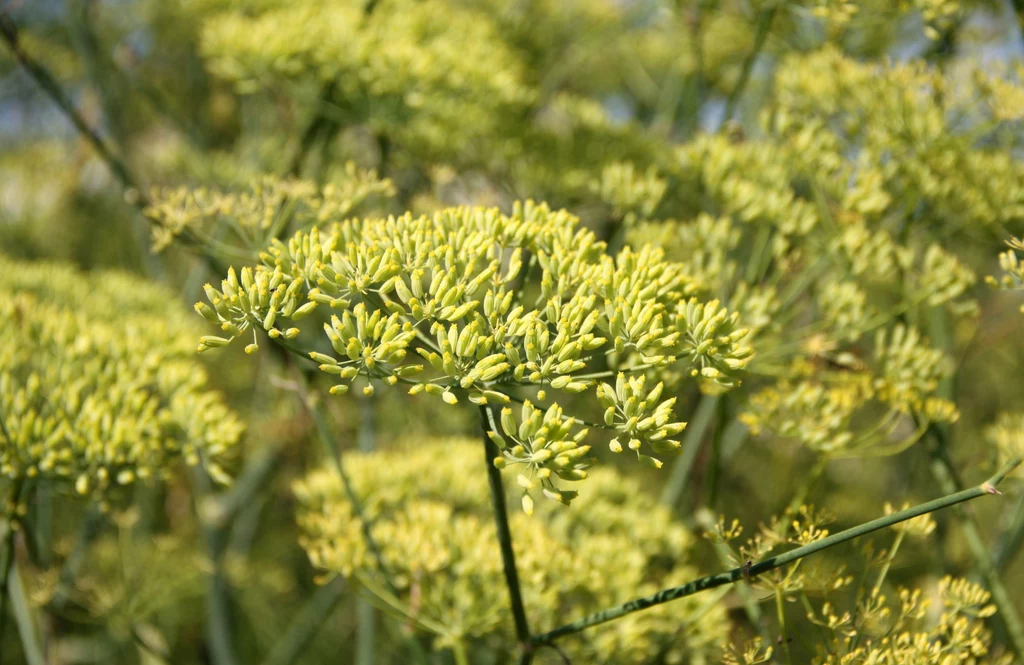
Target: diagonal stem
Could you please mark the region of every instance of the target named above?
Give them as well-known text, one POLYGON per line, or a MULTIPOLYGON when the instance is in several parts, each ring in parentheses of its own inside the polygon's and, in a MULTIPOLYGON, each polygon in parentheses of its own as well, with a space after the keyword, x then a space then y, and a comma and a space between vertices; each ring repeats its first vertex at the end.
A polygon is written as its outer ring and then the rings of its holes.
MULTIPOLYGON (((1005 628, 1007 636, 1015 651, 1024 654, 1024 620, 1017 609, 1013 596, 1003 583, 1000 573, 994 564, 992 554, 986 545, 976 520, 969 512, 960 510, 956 513, 961 531, 975 562, 976 570, 983 578, 997 608, 997 618, 1005 628)), ((931 470, 943 491, 954 491, 961 486, 948 456, 948 447, 945 433, 939 428, 933 425, 929 430, 933 443, 931 470)))
POLYGON ((506 581, 508 587, 517 638, 523 649, 518 662, 522 665, 528 665, 532 660, 532 643, 522 598, 509 524, 504 490, 500 471, 494 464, 494 460, 501 454, 487 434, 493 417, 486 406, 480 406, 481 425, 483 429, 482 438, 484 446, 484 453, 499 544, 501 550, 506 581))
POLYGON ((753 48, 742 64, 740 74, 736 84, 729 94, 725 107, 724 122, 731 120, 734 114, 739 101, 749 81, 755 63, 763 48, 768 36, 772 22, 779 6, 776 2, 772 6, 761 11, 755 30, 755 35, 753 48))
POLYGON ((389 576, 382 553, 372 533, 372 522, 363 509, 362 501, 356 493, 342 462, 341 452, 334 441, 321 406, 309 398, 308 385, 305 377, 300 370, 296 372, 300 384, 299 396, 303 405, 314 421, 318 437, 339 477, 344 490, 362 527, 363 535, 367 545, 377 564, 378 568, 389 591, 397 595, 397 590, 389 576))
POLYGON ((749 567, 738 567, 728 571, 698 579, 681 586, 664 589, 652 595, 635 599, 621 605, 598 612, 533 638, 532 643, 536 645, 546 644, 560 638, 653 606, 741 580, 748 576, 755 576, 784 566, 834 546, 907 520, 989 494, 997 494, 995 486, 1023 461, 1017 457, 984 483, 859 525, 806 545, 756 563, 749 567))

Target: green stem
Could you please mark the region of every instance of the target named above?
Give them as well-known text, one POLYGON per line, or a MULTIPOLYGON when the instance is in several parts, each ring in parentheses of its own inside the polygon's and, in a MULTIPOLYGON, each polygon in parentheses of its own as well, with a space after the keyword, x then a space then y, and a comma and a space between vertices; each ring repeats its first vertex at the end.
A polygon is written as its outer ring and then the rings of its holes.
POLYGON ((494 464, 494 460, 500 455, 500 451, 487 434, 488 430, 492 428, 491 421, 493 416, 486 406, 480 406, 483 447, 498 540, 501 551, 506 584, 508 588, 517 639, 522 646, 522 650, 519 661, 522 665, 528 665, 532 660, 533 655, 532 642, 522 597, 509 524, 505 495, 500 471, 494 464))
MULTIPOLYGON (((223 526, 212 524, 207 520, 201 520, 206 546, 213 567, 207 578, 206 609, 206 631, 213 665, 234 665, 238 662, 235 656, 233 640, 233 628, 230 585, 223 566, 223 555, 226 548, 227 532, 223 526)), ((203 469, 197 467, 194 471, 194 486, 196 490, 196 505, 198 513, 203 500, 212 493, 212 482, 203 469)))
POLYGON ((667 588, 649 596, 638 598, 618 606, 601 611, 533 638, 532 643, 536 645, 544 644, 560 638, 650 607, 695 594, 708 589, 734 583, 744 578, 745 572, 752 577, 784 566, 837 545, 907 520, 983 496, 996 493, 995 486, 1022 462, 1017 457, 984 483, 862 524, 827 537, 823 539, 756 563, 748 568, 741 566, 728 571, 694 580, 682 586, 667 588))
POLYGON ((661 503, 667 506, 676 506, 685 490, 689 475, 704 437, 717 409, 718 402, 722 399, 722 395, 705 395, 701 398, 693 417, 688 424, 682 446, 682 453, 678 460, 673 464, 671 475, 661 495, 661 503))
POLYGON ((300 387, 299 398, 314 422, 318 437, 339 477, 346 495, 361 526, 367 545, 375 560, 389 591, 397 597, 398 591, 389 577, 382 553, 372 533, 372 522, 363 509, 362 502, 356 493, 343 464, 341 451, 335 444, 321 406, 309 398, 307 380, 300 370, 297 374, 300 387))
MULTIPOLYGON (((368 599, 363 597, 357 597, 356 604, 357 627, 356 634, 356 653, 355 664, 360 665, 373 665, 376 661, 375 655, 376 629, 376 609, 368 599)), ((371 453, 375 448, 374 400, 368 399, 360 402, 360 420, 357 438, 359 450, 364 453, 371 453)))
MULTIPOLYGON (((79 133, 94 149, 122 187, 125 202, 134 207, 151 225, 160 226, 159 222, 147 213, 150 201, 125 163, 99 134, 84 119, 60 85, 47 69, 22 50, 19 39, 17 26, 8 13, 0 11, 0 34, 14 57, 25 71, 58 107, 79 133)), ((180 238, 186 246, 190 247, 218 274, 226 273, 227 268, 219 259, 208 251, 192 232, 186 229, 180 238)))
POLYGON ((282 637, 274 646, 263 662, 263 665, 292 665, 299 661, 302 654, 330 616, 342 598, 346 587, 344 580, 339 577, 318 589, 306 603, 291 623, 282 637))
POLYGON ((773 3, 771 7, 761 11, 757 23, 753 47, 751 51, 743 62, 739 78, 736 84, 730 93, 725 106, 724 121, 727 122, 732 119, 737 105, 749 81, 752 70, 757 58, 762 50, 770 30, 771 24, 778 9, 779 3, 773 3))
MULTIPOLYGON (((770 641, 770 637, 762 620, 761 608, 750 586, 743 579, 735 584, 735 589, 743 605, 751 626, 766 642, 770 641)), ((715 514, 706 508, 699 508, 695 515, 696 523, 706 531, 711 531, 715 526, 715 514)), ((726 542, 715 542, 713 546, 720 562, 726 564, 735 559, 736 554, 726 542)))
POLYGON ((1022 496, 1017 505, 1014 512, 1015 516, 1013 523, 1000 540, 993 555, 993 561, 997 571, 1003 572, 1024 541, 1024 496, 1022 496))
POLYGON ((12 610, 17 624, 22 645, 23 654, 27 665, 45 665, 46 661, 33 616, 32 609, 24 590, 16 563, 12 563, 10 573, 7 582, 7 591, 11 598, 12 610))
POLYGON ((705 506, 712 507, 716 504, 719 478, 721 471, 721 451, 723 435, 726 428, 728 415, 728 395, 723 395, 718 401, 716 424, 711 443, 711 449, 706 474, 707 484, 705 506))
POLYGON ((98 535, 102 521, 102 514, 98 508, 93 507, 89 509, 84 517, 73 549, 65 561, 60 572, 57 589, 49 604, 51 611, 58 612, 65 608, 70 600, 69 592, 82 565, 84 564, 89 547, 98 535))
MULTIPOLYGON (((8 581, 12 570, 15 565, 15 550, 16 516, 17 506, 24 484, 23 479, 17 478, 10 486, 6 503, 3 507, 8 513, 5 517, 3 539, 0 548, 0 639, 2 639, 4 622, 6 617, 5 606, 7 595, 8 581)), ((11 440, 1 412, 0 415, 0 430, 7 441, 11 440)))
POLYGON ((899 531, 894 541, 886 560, 872 589, 871 593, 871 597, 876 597, 879 593, 893 561, 900 547, 905 536, 905 531, 899 531))
MULTIPOLYGON (((972 514, 963 510, 957 510, 956 515, 959 526, 973 557, 978 571, 982 576, 998 610, 998 618, 1005 628, 1014 650, 1019 654, 1024 654, 1024 624, 1011 595, 1004 585, 997 569, 994 564, 992 555, 985 543, 978 525, 972 514)), ((932 427, 928 429, 934 441, 931 468, 933 476, 945 492, 959 490, 960 485, 948 457, 945 436, 938 428, 932 427)))
POLYGON ((455 662, 456 665, 470 665, 470 663, 465 644, 461 638, 459 638, 454 643, 452 648, 455 662))
POLYGON ((780 638, 788 665, 792 665, 792 659, 786 627, 785 619, 783 594, 780 589, 776 589, 775 598, 777 617, 780 629, 780 638))
POLYGON ((17 27, 13 19, 4 11, 0 16, 0 32, 15 58, 26 72, 57 105, 68 119, 96 150, 126 191, 133 191, 140 199, 143 195, 124 162, 118 157, 107 143, 84 119, 78 112, 59 84, 45 68, 25 53, 20 46, 17 27))

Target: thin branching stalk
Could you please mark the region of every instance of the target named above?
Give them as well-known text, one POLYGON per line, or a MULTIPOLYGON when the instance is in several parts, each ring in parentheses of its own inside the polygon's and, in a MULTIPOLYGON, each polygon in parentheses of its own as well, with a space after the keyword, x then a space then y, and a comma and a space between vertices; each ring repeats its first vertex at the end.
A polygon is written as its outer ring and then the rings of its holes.
POLYGON ((779 625, 780 634, 779 638, 783 646, 783 650, 785 654, 787 665, 792 665, 793 662, 789 642, 785 619, 784 600, 781 589, 776 589, 775 599, 777 618, 779 625))
POLYGON ((705 590, 736 582, 748 575, 752 577, 784 566, 821 551, 904 521, 986 495, 997 494, 996 485, 1021 463, 1021 459, 1017 458, 1008 463, 984 483, 862 524, 832 535, 820 540, 753 564, 749 567, 743 566, 714 575, 703 577, 681 586, 668 588, 649 596, 638 598, 618 606, 595 613, 574 622, 534 637, 533 644, 544 644, 650 607, 695 594, 705 590))
POLYGON ((332 614, 334 609, 343 597, 346 585, 342 578, 338 577, 327 584, 319 588, 306 603, 264 660, 262 665, 292 665, 299 661, 303 653, 332 614))
POLYGON ((144 206, 143 200, 144 196, 127 166, 102 137, 90 126, 76 109, 68 96, 47 69, 28 55, 20 46, 17 27, 10 15, 5 12, 0 12, 0 33, 7 44, 12 54, 26 72, 58 106, 66 117, 71 121, 79 132, 96 150, 126 191, 126 195, 133 192, 139 203, 144 206))
MULTIPOLYGON (((76 109, 70 98, 50 72, 21 48, 17 25, 7 12, 0 12, 0 35, 14 57, 29 76, 58 107, 79 133, 95 150, 122 187, 125 202, 134 207, 148 223, 158 226, 159 222, 146 212, 150 203, 137 178, 133 175, 125 162, 76 109)), ((218 274, 226 272, 227 266, 187 229, 181 236, 183 245, 199 255, 212 271, 218 274)))
MULTIPOLYGON (((1024 653, 1024 623, 1011 594, 1005 586, 993 561, 993 555, 986 545, 977 522, 970 512, 957 509, 956 514, 958 524, 974 560, 976 568, 983 578, 997 608, 998 620, 1003 624, 1010 642, 1017 653, 1024 653)), ((931 427, 929 433, 933 441, 931 468, 933 476, 944 491, 954 491, 960 488, 960 483, 948 457, 946 436, 939 428, 931 427)))
MULTIPOLYGON (((761 607, 750 585, 744 580, 740 580, 735 585, 735 590, 739 596, 750 624, 764 640, 769 641, 770 637, 762 617, 761 607)), ((711 531, 715 526, 715 514, 703 506, 695 512, 695 522, 706 531, 711 531)), ((720 562, 727 565, 730 561, 732 551, 728 544, 723 542, 715 542, 713 546, 720 562)))
POLYGON ((480 411, 485 462, 487 471, 498 539, 503 561, 504 572, 509 594, 517 638, 523 649, 519 659, 520 665, 528 665, 532 660, 532 642, 522 597, 509 525, 505 494, 500 471, 494 464, 494 460, 500 455, 500 451, 487 434, 488 430, 498 431, 492 423, 494 417, 486 406, 481 406, 480 411))
POLYGON ((362 527, 363 535, 382 575, 385 583, 391 593, 397 595, 397 590, 389 576, 380 548, 372 534, 372 522, 368 517, 343 465, 340 449, 336 446, 328 425, 321 405, 310 399, 306 380, 302 372, 297 372, 300 384, 299 396, 304 406, 314 422, 318 437, 339 477, 344 490, 362 527))
MULTIPOLYGON (((212 569, 207 577, 206 610, 206 630, 211 659, 214 665, 236 665, 237 661, 233 641, 233 631, 231 590, 223 564, 223 555, 226 548, 227 531, 223 525, 214 524, 207 520, 201 520, 203 533, 208 554, 211 560, 212 569)), ((193 475, 196 492, 196 507, 201 516, 202 501, 212 493, 212 482, 203 469, 196 469, 193 475)))
POLYGON ((60 612, 71 601, 68 593, 85 561, 88 549, 99 533, 103 520, 103 514, 97 507, 91 507, 83 518, 74 547, 61 568, 57 588, 49 605, 51 611, 60 612))
POLYGON ((12 561, 9 575, 6 584, 7 592, 11 599, 11 606, 18 628, 24 657, 27 665, 46 665, 47 661, 39 637, 38 629, 33 614, 31 605, 25 592, 18 568, 16 563, 12 561))
POLYGON ((1000 539, 993 554, 993 562, 998 572, 1003 572, 1019 549, 1021 544, 1024 540, 1024 497, 1023 495, 1014 510, 1014 520, 1012 524, 1005 532, 1000 539))

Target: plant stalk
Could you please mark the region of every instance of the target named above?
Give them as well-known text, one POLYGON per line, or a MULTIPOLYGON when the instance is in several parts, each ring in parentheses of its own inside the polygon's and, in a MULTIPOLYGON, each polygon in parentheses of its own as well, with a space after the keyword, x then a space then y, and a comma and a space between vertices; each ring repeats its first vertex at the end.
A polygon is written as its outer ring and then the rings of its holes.
POLYGON ((274 646, 264 661, 264 665, 292 665, 297 662, 309 644, 315 637, 342 598, 346 587, 344 580, 339 577, 318 589, 306 603, 291 623, 282 637, 274 646))
POLYGON ((638 598, 618 606, 595 613, 571 623, 534 637, 532 641, 534 645, 541 645, 644 609, 744 579, 745 574, 752 577, 784 566, 829 548, 904 521, 986 495, 998 493, 994 487, 1023 461, 1017 457, 982 484, 873 520, 832 535, 820 540, 756 563, 749 567, 738 567, 728 571, 694 580, 682 586, 667 588, 649 596, 638 598))
POLYGON ((687 427, 682 446, 682 453, 678 460, 673 464, 671 475, 661 495, 661 503, 667 506, 676 506, 680 499, 686 487, 689 475, 704 437, 716 411, 718 402, 722 399, 722 395, 705 395, 701 398, 694 415, 687 427))
POLYGON ((727 122, 732 119, 739 101, 749 81, 754 65, 764 46, 770 31, 771 24, 778 9, 778 4, 776 3, 760 12, 757 23, 753 48, 744 61, 741 68, 739 79, 730 93, 726 103, 723 121, 727 122))
POLYGON ((518 662, 522 665, 529 665, 532 661, 534 640, 531 639, 522 597, 509 525, 505 494, 500 471, 494 464, 494 460, 501 454, 487 434, 491 416, 486 406, 480 406, 480 412, 484 453, 498 540, 501 551, 506 582, 509 593, 517 639, 522 646, 522 651, 518 662))
POLYGON ((356 493, 342 462, 341 451, 335 444, 321 406, 309 398, 307 381, 301 371, 296 371, 300 387, 299 394, 300 400, 313 420, 317 431, 318 437, 339 477, 347 497, 353 507, 353 511, 360 522, 366 543, 376 562, 379 570, 389 591, 397 597, 398 591, 389 577, 382 553, 372 533, 372 522, 365 513, 360 499, 356 493))
MULTIPOLYGON (((1019 654, 1024 653, 1024 623, 1011 595, 1003 583, 1000 575, 993 562, 993 557, 986 544, 976 521, 969 512, 959 509, 956 513, 959 526, 974 560, 977 570, 985 580, 985 585, 992 595, 992 599, 998 610, 997 619, 1005 627, 1007 636, 1015 651, 1019 654)), ((928 428, 935 442, 932 458, 931 468, 933 476, 945 492, 959 489, 960 485, 946 453, 945 436, 935 427, 928 428)))
POLYGON ((37 627, 33 617, 32 609, 25 592, 16 563, 12 562, 7 582, 7 591, 11 598, 12 609, 18 628, 21 640, 23 653, 27 665, 46 665, 47 661, 40 643, 37 627))

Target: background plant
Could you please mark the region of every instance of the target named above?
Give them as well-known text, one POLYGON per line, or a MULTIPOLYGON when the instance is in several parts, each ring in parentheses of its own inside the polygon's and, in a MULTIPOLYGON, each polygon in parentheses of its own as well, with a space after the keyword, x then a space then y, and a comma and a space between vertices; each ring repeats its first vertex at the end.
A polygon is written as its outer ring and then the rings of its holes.
MULTIPOLYGON (((1024 644, 1016 593, 1022 523, 1015 484, 1000 486, 1010 496, 937 516, 927 540, 896 530, 758 573, 753 564, 885 514, 882 506, 955 495, 1017 456, 1018 301, 1020 216, 1018 10, 1012 3, 734 2, 657 3, 404 1, 300 3, 195 1, 4 6, 5 77, 0 232, 7 256, 122 267, 170 285, 207 317, 132 341, 130 357, 168 358, 243 338, 204 357, 212 383, 248 424, 245 453, 234 444, 218 466, 237 480, 210 493, 201 478, 173 474, 175 454, 148 461, 163 482, 111 483, 107 513, 81 520, 73 481, 99 472, 92 463, 36 485, 14 548, 40 648, 50 659, 191 662, 326 662, 340 652, 362 662, 488 662, 514 656, 507 596, 470 590, 439 598, 477 608, 460 653, 450 627, 418 625, 414 584, 376 569, 417 565, 413 538, 374 536, 375 524, 407 534, 451 516, 489 530, 482 453, 448 489, 473 488, 476 498, 414 492, 455 459, 399 453, 427 434, 479 435, 481 416, 505 471, 513 543, 561 543, 567 556, 612 557, 637 564, 653 534, 638 535, 627 553, 614 543, 569 545, 558 524, 599 514, 623 533, 611 507, 585 508, 599 493, 641 482, 643 496, 623 500, 623 511, 647 515, 651 489, 682 529, 715 533, 710 543, 675 542, 692 574, 652 578, 637 588, 611 576, 589 588, 601 601, 553 600, 547 583, 520 576, 533 636, 601 608, 728 567, 722 587, 554 641, 569 659, 650 662, 737 660, 850 662, 889 657, 939 661, 963 647, 995 661, 1024 644), (300 548, 291 486, 330 489, 332 510, 352 517, 321 524, 368 548, 359 573, 318 559, 308 526, 318 513, 304 503, 300 548), (702 611, 707 643, 659 632, 657 619, 702 611), (410 489, 384 502, 387 482, 359 485, 371 468, 405 474, 410 489), (623 632, 651 621, 632 653, 617 652, 623 632), (903 588, 942 592, 930 616, 903 588), (757 541, 736 546, 733 515, 757 541), (546 614, 556 601, 570 606, 560 622, 546 614), (506 616, 493 629, 480 602, 506 616), (907 648, 879 644, 888 630, 907 648), (161 567, 168 556, 196 566, 161 567)), ((178 320, 166 291, 149 306, 137 277, 93 303, 77 284, 49 305, 27 281, 13 283, 14 303, 32 302, 42 326, 87 318, 119 341, 124 320, 178 320)), ((467 552, 475 575, 495 575, 501 551, 435 536, 426 552, 467 552)), ((238 436, 237 421, 219 406, 216 419, 183 419, 238 436)), ((9 621, 0 652, 15 660, 24 655, 9 621)), ((4 337, 9 360, 40 339, 4 337)), ((562 655, 547 647, 527 652, 538 661, 560 662, 562 655)), ((519 545, 520 569, 529 571, 534 549, 519 545)), ((3 276, 33 274, 27 263, 13 263, 3 276)))

